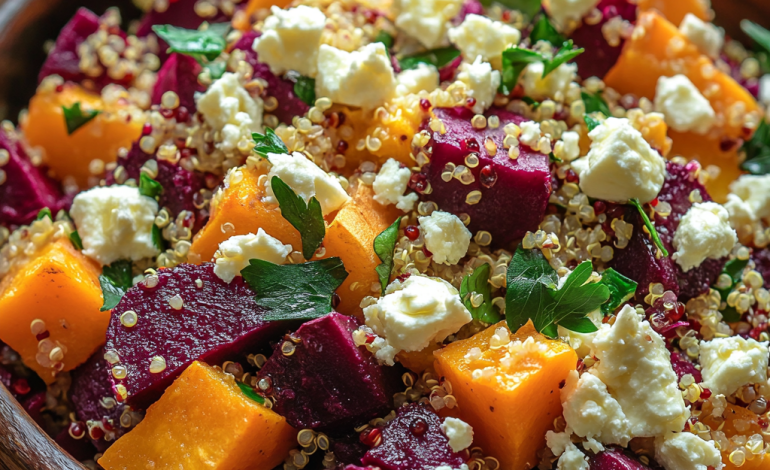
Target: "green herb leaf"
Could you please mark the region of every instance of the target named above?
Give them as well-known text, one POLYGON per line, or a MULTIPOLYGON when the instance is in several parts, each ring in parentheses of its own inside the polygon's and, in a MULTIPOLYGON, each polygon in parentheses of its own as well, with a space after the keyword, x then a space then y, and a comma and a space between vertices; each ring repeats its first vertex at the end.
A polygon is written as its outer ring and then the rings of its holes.
POLYGON ((520 99, 528 104, 533 110, 536 110, 541 104, 541 103, 528 96, 524 96, 520 99))
POLYGON ((770 51, 770 31, 759 25, 749 20, 745 19, 740 22, 741 29, 758 45, 765 49, 766 51, 770 51))
POLYGON ((512 47, 505 50, 502 55, 502 69, 500 90, 503 94, 507 95, 511 93, 518 82, 520 76, 528 64, 545 61, 545 57, 538 52, 526 49, 516 47, 512 47))
POLYGON ((256 291, 256 303, 271 310, 263 318, 267 321, 290 320, 306 320, 318 318, 332 311, 332 297, 335 291, 344 281, 348 275, 341 260, 335 257, 301 264, 277 265, 266 261, 255 259, 250 260, 250 264, 240 272, 250 287, 256 291))
POLYGON ((374 251, 382 262, 375 269, 379 277, 382 295, 384 295, 385 291, 390 279, 390 275, 394 265, 393 257, 395 246, 398 240, 398 234, 400 223, 403 217, 399 217, 398 219, 375 238, 373 243, 374 251))
POLYGON ((204 30, 194 30, 181 28, 170 25, 154 25, 152 28, 155 33, 169 45, 168 52, 176 52, 192 56, 196 58, 204 58, 211 61, 218 57, 226 49, 226 41, 225 36, 229 29, 229 23, 215 23, 210 25, 204 30))
POLYGON ((589 132, 593 130, 602 124, 600 121, 586 114, 585 116, 584 114, 584 119, 586 123, 589 132))
POLYGON ((555 290, 558 282, 558 275, 539 250, 525 250, 520 243, 510 263, 507 273, 506 310, 506 318, 510 330, 514 332, 526 324, 531 317, 530 315, 544 310, 549 301, 548 290, 555 290))
POLYGON ((281 154, 287 154, 288 150, 286 146, 283 142, 274 132, 271 128, 267 127, 265 129, 265 134, 252 133, 252 139, 256 142, 255 150, 261 157, 266 158, 268 153, 281 154))
POLYGON ((550 73, 561 65, 573 59, 585 51, 583 48, 573 49, 573 41, 568 39, 557 52, 551 60, 544 61, 544 68, 542 78, 544 78, 550 73))
POLYGON ((586 109, 585 113, 588 114, 599 112, 603 114, 606 118, 612 116, 611 112, 605 100, 598 94, 594 95, 586 92, 582 92, 581 95, 586 109))
POLYGON ((562 163, 563 161, 563 160, 555 156, 556 155, 552 152, 550 152, 549 155, 549 162, 552 163, 562 163))
POLYGON ((612 313, 621 305, 631 299, 634 295, 637 287, 637 283, 631 279, 619 273, 612 268, 608 268, 603 272, 602 277, 601 284, 605 285, 609 289, 610 295, 609 300, 601 306, 601 311, 605 316, 612 313))
POLYGON ((473 318, 484 322, 490 324, 499 322, 502 318, 501 314, 492 302, 490 282, 488 282, 491 269, 489 264, 486 263, 474 269, 472 273, 465 276, 462 281, 459 293, 464 304, 471 314, 473 318), (475 307, 472 302, 472 297, 473 293, 482 295, 483 300, 481 305, 475 307))
POLYGON ((48 217, 53 223, 53 216, 51 210, 47 207, 45 207, 39 211, 35 219, 36 220, 41 220, 46 217, 48 217))
POLYGON ((535 24, 532 31, 529 36, 530 43, 534 45, 539 41, 546 41, 555 46, 560 46, 565 42, 565 38, 560 34, 552 24, 546 15, 541 15, 535 24))
POLYGON ((85 112, 81 109, 80 102, 76 102, 70 107, 62 106, 63 113, 68 135, 71 135, 81 127, 89 122, 102 112, 99 110, 92 110, 85 112))
POLYGON ((103 305, 100 309, 100 311, 112 310, 120 301, 125 293, 133 286, 132 277, 132 265, 130 260, 119 260, 108 266, 104 266, 102 273, 99 277, 99 280, 103 295, 103 305))
POLYGON ((240 389, 247 397, 256 402, 264 406, 265 401, 264 397, 260 395, 250 386, 242 382, 237 382, 237 384, 240 389))
MULTIPOLYGON (((748 264, 749 260, 742 260, 737 258, 728 261, 725 265, 721 273, 728 275, 731 281, 730 286, 722 287, 713 286, 713 288, 719 292, 723 301, 725 300, 734 287, 742 278, 743 271, 748 264)), ((728 322, 735 322, 740 321, 741 316, 734 307, 727 305, 721 312, 724 320, 728 322)))
POLYGON ((69 234, 69 238, 75 248, 82 251, 83 247, 82 240, 77 230, 75 230, 69 234))
POLYGON ((373 41, 375 42, 383 43, 386 49, 392 49, 394 42, 394 37, 390 34, 384 30, 380 30, 373 41))
POLYGON ((745 160, 741 165, 742 169, 756 175, 762 175, 770 173, 770 126, 763 118, 751 139, 745 141, 741 149, 746 155, 745 160))
POLYGON ((319 201, 314 197, 306 204, 303 198, 295 193, 292 189, 277 176, 274 176, 271 181, 271 186, 280 208, 283 217, 300 232, 303 248, 302 246, 303 255, 306 260, 311 258, 315 252, 320 246, 325 236, 325 224, 321 207, 319 201))
POLYGON ((630 204, 637 208, 642 218, 643 222, 645 226, 649 232, 655 244, 661 251, 664 256, 669 256, 668 252, 664 246, 655 227, 650 220, 642 205, 636 198, 629 200, 630 204))
POLYGON ((460 51, 452 46, 435 49, 403 57, 398 61, 403 70, 414 69, 421 63, 432 65, 438 68, 440 68, 448 64, 460 56, 460 51))
POLYGON ((151 178, 145 173, 141 173, 140 177, 139 190, 140 194, 154 199, 158 197, 163 191, 163 187, 160 183, 155 180, 151 178))
MULTIPOLYGON (((533 18, 541 9, 541 0, 495 0, 495 2, 500 4, 509 9, 519 11, 522 13, 529 19, 533 18)), ((483 0, 481 3, 485 6, 489 7, 492 3, 492 0, 483 0)))
POLYGON ((294 93, 305 103, 310 106, 314 105, 316 100, 315 89, 315 79, 304 76, 298 76, 294 86, 294 93))
POLYGON ((226 71, 227 63, 223 61, 206 62, 202 60, 198 60, 203 67, 208 70, 212 80, 216 80, 222 77, 226 71))

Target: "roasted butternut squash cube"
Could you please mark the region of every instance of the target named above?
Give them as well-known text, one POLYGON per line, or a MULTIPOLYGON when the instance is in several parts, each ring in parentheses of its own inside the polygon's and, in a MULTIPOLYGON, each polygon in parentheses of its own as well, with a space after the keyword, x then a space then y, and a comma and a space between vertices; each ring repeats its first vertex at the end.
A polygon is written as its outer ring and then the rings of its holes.
POLYGON ((88 359, 105 342, 105 335, 111 312, 99 312, 102 305, 102 294, 98 278, 101 272, 100 267, 73 247, 68 238, 64 237, 45 246, 29 261, 13 270, 0 281, 0 339, 20 354, 23 362, 48 383, 53 383, 57 371, 73 369, 88 359))
POLYGON ((182 374, 147 411, 146 416, 134 429, 117 440, 104 454, 98 463, 107 470, 124 470, 146 468, 151 465, 154 470, 172 469, 251 470, 271 470, 283 461, 292 447, 296 446, 296 430, 287 424, 284 418, 248 397, 242 392, 232 376, 200 362, 194 362, 182 374))
POLYGON ((671 22, 678 26, 685 17, 688 12, 703 20, 710 21, 711 13, 709 6, 709 2, 702 0, 679 0, 675 1, 665 0, 639 0, 638 5, 639 10, 643 12, 654 9, 658 11, 671 22))
POLYGON ((457 414, 474 428, 474 445, 479 445, 486 453, 499 459, 502 470, 522 470, 534 468, 538 463, 536 452, 545 446, 545 433, 552 428, 554 419, 561 415, 560 384, 577 365, 577 354, 563 342, 550 340, 536 332, 531 322, 510 337, 510 343, 500 342, 501 336, 493 337, 498 329, 508 332, 505 322, 501 322, 467 339, 454 342, 436 352, 435 366, 438 374, 450 382, 458 404, 457 414))
MULTIPOLYGON (((727 439, 740 435, 747 439, 756 434, 761 435, 762 429, 759 423, 759 416, 746 408, 728 403, 722 415, 723 419, 715 419, 711 414, 712 408, 708 402, 704 408, 704 416, 703 423, 715 431, 722 431, 727 439)), ((763 452, 759 455, 747 455, 744 465, 737 465, 730 461, 731 448, 727 447, 722 452, 723 470, 763 470, 770 470, 770 457, 763 452)))

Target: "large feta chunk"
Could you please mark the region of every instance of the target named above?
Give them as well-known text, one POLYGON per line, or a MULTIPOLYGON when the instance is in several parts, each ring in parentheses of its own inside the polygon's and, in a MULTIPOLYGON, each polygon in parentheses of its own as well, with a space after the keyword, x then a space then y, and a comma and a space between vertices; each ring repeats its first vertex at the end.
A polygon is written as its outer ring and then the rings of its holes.
POLYGON ((604 444, 617 444, 626 446, 631 438, 630 434, 629 423, 619 403, 609 393, 605 384, 597 377, 589 373, 584 374, 579 377, 578 371, 571 371, 561 392, 561 397, 563 405, 563 415, 567 424, 573 431, 578 436, 597 440, 604 444))
POLYGON ((397 76, 396 94, 400 96, 405 96, 409 94, 417 94, 422 91, 430 93, 438 88, 440 79, 439 73, 436 67, 428 64, 420 63, 415 68, 401 71, 397 76))
POLYGON ((686 36, 698 49, 702 53, 714 59, 718 58, 724 42, 724 37, 721 30, 711 23, 705 22, 691 13, 687 13, 683 19, 679 27, 680 32, 686 36))
POLYGON ((664 114, 666 123, 674 130, 680 132, 687 132, 691 131, 700 134, 706 134, 715 123, 716 119, 715 112, 710 103, 685 75, 680 74, 671 77, 660 76, 657 83, 654 103, 656 111, 664 114))
POLYGON ((449 444, 454 452, 460 452, 468 448, 472 443, 474 434, 473 429, 470 425, 459 419, 448 416, 440 426, 440 429, 449 440, 449 444))
POLYGON ((525 94, 534 100, 552 99, 563 102, 564 96, 568 91, 570 83, 576 78, 577 65, 572 63, 563 63, 545 77, 542 77, 545 65, 541 62, 535 62, 527 66, 522 74, 521 81, 525 94))
POLYGON ((466 60, 473 60, 479 56, 486 61, 497 61, 501 59, 503 51, 508 47, 519 43, 521 35, 518 29, 499 21, 495 21, 480 15, 468 14, 460 25, 447 31, 450 41, 457 46, 466 60))
POLYGON ((124 259, 135 261, 158 255, 159 251, 152 239, 152 232, 155 218, 158 213, 158 203, 152 198, 141 195, 137 187, 115 185, 108 187, 97 187, 80 193, 74 198, 70 213, 82 241, 83 253, 103 265, 108 265, 117 260, 124 259))
POLYGON ((747 225, 752 225, 758 220, 750 204, 745 201, 735 194, 730 193, 727 197, 727 200, 723 206, 729 215, 730 224, 739 234, 742 228, 747 225))
POLYGON ((272 15, 265 20, 261 36, 255 39, 253 46, 254 51, 258 54, 259 61, 267 64, 273 74, 280 75, 288 71, 295 71, 306 76, 315 76, 318 60, 318 52, 326 21, 325 15, 317 8, 302 5, 285 10, 275 6, 271 7, 272 15))
POLYGON ((241 84, 236 73, 226 73, 212 84, 205 92, 197 97, 197 107, 207 124, 220 134, 222 140, 215 145, 224 152, 230 152, 237 148, 239 141, 251 142, 253 132, 262 132, 263 103, 261 99, 252 97, 249 93, 241 84))
POLYGON ((713 441, 706 441, 697 435, 687 432, 683 432, 658 436, 655 441, 655 458, 667 470, 698 470, 719 469, 723 467, 720 451, 716 448, 713 441))
POLYGON ((651 201, 659 194, 665 179, 665 161, 647 142, 639 131, 635 129, 626 118, 609 118, 589 133, 592 143, 588 155, 573 161, 573 167, 580 177, 580 187, 587 196, 615 202, 623 202, 636 197, 643 203, 651 201))
POLYGON ((409 168, 403 167, 396 160, 391 158, 382 166, 373 183, 373 189, 375 194, 374 200, 382 205, 395 204, 397 208, 405 212, 411 211, 419 196, 415 193, 404 195, 407 188, 411 175, 409 168))
POLYGON ((374 108, 381 104, 394 94, 396 86, 396 81, 390 59, 384 45, 380 43, 371 43, 356 51, 348 52, 326 45, 321 45, 318 58, 318 71, 316 79, 316 93, 318 97, 327 97, 336 103, 365 108, 374 108))
POLYGON ((719 204, 713 202, 695 203, 683 217, 674 235, 673 244, 676 250, 672 257, 685 272, 698 266, 708 258, 717 259, 727 256, 731 251, 737 242, 737 235, 729 222, 730 216, 726 209, 719 204))
POLYGON ((476 107, 482 111, 492 105, 501 81, 500 72, 493 70, 490 64, 486 62, 482 62, 479 56, 472 64, 466 63, 461 64, 457 78, 467 86, 469 96, 473 97, 476 101, 476 107))
POLYGON ((449 21, 459 13, 464 0, 394 0, 392 10, 395 17, 395 25, 409 35, 421 42, 426 48, 431 49, 435 48, 443 43, 449 26, 449 21))
POLYGON ((744 201, 751 210, 755 219, 765 219, 770 218, 770 174, 766 175, 743 175, 733 182, 730 186, 732 193, 744 201))
POLYGON ((718 338, 700 343, 700 363, 702 368, 703 384, 715 394, 731 395, 744 385, 763 383, 767 381, 768 353, 768 343, 744 338, 737 336, 718 338))
POLYGON ((292 250, 292 245, 285 245, 279 240, 267 234, 263 229, 259 228, 257 234, 250 233, 245 235, 239 235, 233 236, 219 244, 218 250, 215 254, 213 261, 215 262, 214 273, 225 282, 230 283, 244 268, 248 266, 251 259, 258 259, 277 264, 284 264, 288 255, 292 250))
POLYGON ((466 254, 470 244, 471 233, 459 218, 453 214, 441 211, 435 211, 429 216, 419 217, 419 227, 424 238, 426 248, 433 254, 433 261, 440 264, 445 263, 450 265, 457 264, 462 257, 466 254))
POLYGON ((277 176, 307 202, 314 196, 319 202, 324 216, 338 209, 350 200, 349 196, 340 184, 339 180, 323 170, 301 153, 295 152, 291 154, 268 154, 268 159, 272 165, 267 175, 265 203, 277 203, 271 185, 272 177, 277 176))
POLYGON ((363 309, 366 325, 379 336, 373 343, 376 359, 393 366, 395 355, 401 351, 419 351, 427 347, 432 343, 442 341, 448 336, 456 332, 473 318, 463 304, 458 292, 450 283, 438 278, 432 278, 419 275, 413 275, 403 281, 396 280, 387 287, 385 294, 374 304, 363 309))
POLYGON ((600 0, 548 0, 544 3, 552 19, 560 25, 565 26, 571 21, 577 21, 581 19, 594 9, 600 0))

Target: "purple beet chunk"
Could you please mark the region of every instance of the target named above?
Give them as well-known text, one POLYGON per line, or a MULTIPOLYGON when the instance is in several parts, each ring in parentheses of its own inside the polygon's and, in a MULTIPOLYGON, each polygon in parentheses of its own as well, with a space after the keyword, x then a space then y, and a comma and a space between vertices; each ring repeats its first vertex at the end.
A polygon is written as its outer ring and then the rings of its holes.
POLYGON ((763 248, 761 249, 755 248, 752 253, 751 258, 755 264, 755 270, 761 274, 766 285, 770 283, 770 248, 763 248))
POLYGON ((579 55, 575 60, 578 66, 578 73, 584 78, 595 76, 603 78, 617 61, 622 50, 623 43, 613 47, 607 41, 602 31, 602 26, 611 19, 618 16, 627 21, 634 23, 636 19, 636 5, 626 0, 603 0, 596 6, 603 14, 602 20, 595 24, 584 23, 572 33, 571 38, 576 46, 584 48, 585 52, 579 55))
POLYGON ((245 61, 251 65, 254 69, 253 78, 260 78, 267 81, 266 96, 272 96, 276 98, 278 102, 278 107, 270 113, 274 115, 282 122, 290 124, 294 116, 301 116, 307 113, 309 106, 294 94, 294 82, 274 75, 266 64, 259 62, 257 53, 252 48, 254 41, 261 33, 251 31, 244 34, 236 44, 233 49, 243 50, 246 54, 245 61))
POLYGON ((483 5, 477 0, 465 0, 462 5, 460 11, 457 16, 453 18, 452 23, 456 26, 462 23, 468 15, 473 14, 479 15, 483 15, 483 5))
POLYGON ((43 412, 46 408, 46 392, 41 391, 31 395, 20 402, 22 407, 29 415, 41 428, 46 429, 46 423, 43 417, 43 412))
POLYGON ((160 104, 162 96, 166 91, 174 91, 179 97, 180 106, 184 106, 190 113, 194 113, 196 109, 196 105, 194 97, 195 92, 204 92, 206 88, 199 84, 197 78, 202 69, 199 63, 193 58, 184 54, 173 53, 158 72, 158 78, 153 89, 152 100, 152 104, 160 104))
POLYGON ((302 325, 293 335, 301 339, 291 356, 282 355, 280 342, 259 373, 259 378, 269 378, 272 383, 271 395, 276 400, 273 410, 286 418, 288 423, 294 427, 329 430, 338 430, 358 425, 387 412, 390 407, 397 380, 391 372, 395 369, 382 367, 366 349, 355 345, 351 334, 360 326, 356 319, 337 313, 332 313, 302 325))
POLYGON ((195 360, 217 364, 263 346, 270 338, 274 338, 286 325, 281 322, 267 322, 262 319, 265 309, 256 304, 254 292, 246 284, 242 277, 236 277, 229 285, 214 274, 212 262, 199 265, 183 264, 171 269, 158 270, 159 283, 151 289, 142 283, 131 288, 113 310, 104 350, 117 352, 128 373, 125 380, 111 379, 114 386, 122 382, 128 393, 127 403, 137 409, 145 409, 157 399, 172 381, 195 360), (123 326, 119 317, 130 309, 138 314, 138 323, 132 327, 123 326), (149 366, 154 356, 163 356, 167 367, 160 373, 150 373, 149 366), (180 295, 184 302, 181 309, 175 310, 169 305, 169 298, 180 295), (202 282, 202 287, 196 287, 196 280, 202 282))
POLYGON ((589 453, 589 462, 590 470, 648 470, 652 468, 660 468, 656 466, 652 467, 644 465, 638 460, 622 450, 617 448, 608 448, 607 450, 594 454, 589 453))
POLYGON ((679 380, 686 374, 691 374, 694 378, 696 383, 702 383, 702 376, 701 371, 696 368, 695 366, 685 355, 678 352, 672 352, 670 360, 671 360, 672 366, 679 380))
POLYGON ((97 449, 93 447, 89 439, 84 438, 78 439, 74 439, 69 433, 69 428, 64 428, 55 438, 55 442, 65 451, 77 461, 93 460, 97 452, 97 449))
POLYGON ((331 449, 335 456, 338 468, 344 468, 347 466, 355 466, 360 464, 363 457, 370 448, 361 442, 358 434, 354 434, 349 436, 334 439, 331 446, 331 449))
POLYGON ((525 118, 501 109, 492 109, 488 114, 500 117, 500 125, 496 128, 474 129, 470 122, 474 113, 468 108, 437 108, 433 110, 436 117, 442 120, 446 128, 446 134, 431 131, 426 120, 423 127, 431 133, 432 138, 428 146, 432 151, 431 162, 423 168, 433 192, 422 197, 438 204, 440 209, 457 215, 465 213, 470 216, 469 230, 474 233, 480 230, 488 231, 492 236, 493 245, 503 247, 525 235, 527 231, 535 231, 544 216, 551 190, 551 178, 548 156, 522 145, 520 156, 513 161, 503 147, 504 127, 507 123, 523 123, 525 118), (469 169, 475 181, 466 185, 456 179, 446 182, 441 177, 447 164, 466 165, 465 158, 475 151, 480 161, 476 167, 469 169), (482 195, 480 202, 470 205, 466 203, 466 197, 472 191, 480 191, 482 195), (486 139, 491 139, 499 149, 495 156, 490 156, 484 145, 486 139), (501 211, 505 213, 505 217, 500 217, 501 211))
POLYGON ((439 466, 448 466, 452 468, 459 468, 465 461, 461 454, 453 452, 448 442, 448 438, 444 435, 440 428, 442 420, 436 413, 423 404, 415 403, 398 408, 396 417, 382 428, 381 444, 370 449, 362 459, 362 464, 379 467, 383 470, 431 470, 439 466))

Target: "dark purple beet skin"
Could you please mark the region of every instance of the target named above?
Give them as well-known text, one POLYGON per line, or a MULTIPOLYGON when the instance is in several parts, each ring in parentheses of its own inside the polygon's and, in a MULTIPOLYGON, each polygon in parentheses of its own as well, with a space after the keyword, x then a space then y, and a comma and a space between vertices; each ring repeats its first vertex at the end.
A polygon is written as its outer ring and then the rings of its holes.
POLYGON ((304 324, 293 334, 302 341, 297 344, 293 355, 287 356, 281 352, 281 342, 276 346, 273 353, 259 373, 259 378, 269 378, 273 389, 266 392, 276 400, 272 409, 286 418, 288 423, 297 428, 308 428, 329 431, 341 430, 362 424, 388 411, 398 379, 394 369, 382 367, 366 349, 355 345, 351 334, 360 326, 356 319, 337 313, 332 313, 304 324))
POLYGON ((503 148, 504 126, 511 122, 519 124, 527 119, 504 110, 491 109, 487 116, 496 115, 500 117, 500 126, 495 129, 488 127, 482 130, 474 129, 470 122, 475 113, 466 108, 435 108, 433 112, 446 126, 446 134, 430 131, 427 120, 423 125, 432 135, 428 148, 432 150, 431 162, 422 169, 432 189, 432 193, 423 195, 423 199, 435 202, 441 210, 458 215, 464 213, 470 216, 469 230, 473 233, 486 229, 492 236, 492 244, 497 247, 504 247, 525 235, 527 231, 535 231, 544 216, 551 190, 551 178, 548 156, 522 145, 520 156, 515 160, 509 158, 507 150, 503 148), (445 183, 441 176, 447 163, 466 166, 465 159, 472 151, 479 155, 479 165, 470 169, 475 181, 467 185, 455 179, 445 183), (467 194, 475 190, 482 191, 481 201, 473 206, 466 203, 467 194), (490 156, 483 143, 489 138, 497 145, 498 151, 494 157, 490 156))
POLYGON ((217 364, 263 346, 271 339, 277 337, 284 328, 292 326, 281 322, 267 322, 261 319, 266 310, 256 304, 254 291, 249 288, 241 277, 237 277, 228 285, 213 273, 213 263, 199 265, 183 264, 171 269, 158 270, 159 285, 149 289, 143 282, 131 288, 113 310, 107 333, 105 350, 118 352, 121 366, 126 366, 128 374, 124 380, 111 379, 114 385, 123 384, 128 392, 127 403, 136 409, 145 409, 154 402, 178 375, 195 360, 217 364), (166 367, 162 372, 151 374, 148 366, 155 355, 165 358, 166 367), (123 326, 119 317, 128 310, 136 312, 139 321, 132 327, 123 326), (171 307, 168 300, 176 295, 180 295, 184 303, 179 311, 171 307), (202 281, 202 287, 196 287, 196 280, 202 281))
POLYGON ((205 91, 205 87, 199 84, 197 78, 202 69, 201 65, 193 58, 189 56, 176 53, 172 53, 169 58, 163 65, 158 73, 158 78, 153 89, 152 100, 152 104, 160 104, 163 94, 168 91, 173 91, 179 96, 180 106, 184 106, 190 113, 194 113, 196 109, 194 95, 196 91, 201 92, 205 91))
POLYGON ((378 467, 383 470, 431 470, 439 466, 448 466, 452 468, 459 468, 462 464, 466 463, 462 453, 456 453, 451 450, 448 439, 439 428, 443 420, 431 409, 424 404, 414 403, 398 408, 396 417, 385 425, 381 430, 381 444, 371 448, 362 459, 362 464, 378 467))
POLYGON ((670 358, 674 372, 675 372, 679 380, 686 374, 691 374, 694 378, 696 383, 702 383, 702 376, 701 371, 697 369, 693 363, 688 359, 684 353, 676 352, 672 352, 670 358))
POLYGON ((615 48, 609 44, 602 33, 602 26, 613 18, 619 16, 623 19, 632 23, 636 22, 636 14, 637 6, 627 0, 602 0, 597 6, 603 17, 598 23, 590 25, 585 22, 574 31, 570 37, 574 42, 576 46, 584 48, 585 52, 579 55, 575 60, 578 66, 578 73, 584 78, 595 76, 603 78, 617 61, 622 50, 623 42, 615 48))
POLYGON ((762 276, 764 280, 766 285, 770 283, 770 248, 760 248, 762 249, 755 248, 752 252, 751 259, 755 264, 755 270, 759 272, 762 276))
POLYGON ((98 450, 92 446, 90 440, 84 438, 76 439, 71 436, 68 428, 63 428, 55 438, 55 442, 64 450, 77 461, 93 460, 98 450))
POLYGON ((347 470, 348 466, 355 468, 361 468, 356 466, 361 464, 361 460, 365 454, 370 448, 362 443, 358 433, 334 439, 331 445, 331 451, 334 453, 338 468, 344 468, 347 470))
POLYGON ((590 470, 642 470, 659 469, 657 465, 651 466, 647 466, 643 464, 638 460, 622 450, 617 448, 610 448, 597 454, 589 453, 589 462, 590 470))

